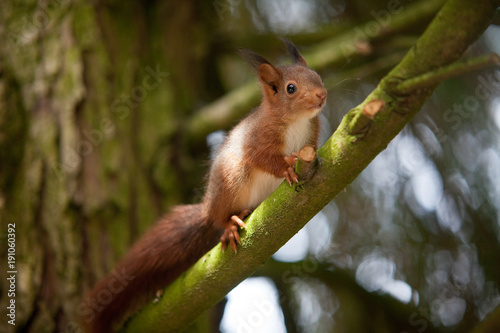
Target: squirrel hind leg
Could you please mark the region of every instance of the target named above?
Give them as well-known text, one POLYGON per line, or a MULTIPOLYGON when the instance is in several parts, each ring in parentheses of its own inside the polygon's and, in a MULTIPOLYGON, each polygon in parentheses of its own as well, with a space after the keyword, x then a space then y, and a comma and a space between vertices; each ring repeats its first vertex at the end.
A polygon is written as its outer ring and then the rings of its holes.
POLYGON ((225 252, 228 244, 229 244, 234 252, 237 253, 237 245, 241 245, 241 241, 238 230, 238 227, 245 228, 245 224, 242 220, 246 217, 252 212, 248 209, 244 209, 241 213, 237 215, 233 215, 230 217, 228 225, 225 227, 224 232, 220 239, 221 243, 222 252, 225 252))

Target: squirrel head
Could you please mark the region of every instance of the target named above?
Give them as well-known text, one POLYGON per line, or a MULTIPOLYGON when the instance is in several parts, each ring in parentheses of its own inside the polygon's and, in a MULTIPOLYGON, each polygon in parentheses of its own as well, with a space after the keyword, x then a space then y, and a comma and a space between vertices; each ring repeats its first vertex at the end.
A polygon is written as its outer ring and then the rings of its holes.
POLYGON ((251 65, 258 74, 262 89, 263 95, 263 101, 262 103, 265 108, 274 112, 281 112, 283 116, 292 118, 301 117, 312 118, 319 114, 326 101, 326 96, 327 92, 319 75, 314 71, 307 67, 307 63, 295 45, 290 40, 282 39, 293 62, 291 65, 275 67, 266 59, 250 50, 244 49, 239 50, 239 54, 251 65))

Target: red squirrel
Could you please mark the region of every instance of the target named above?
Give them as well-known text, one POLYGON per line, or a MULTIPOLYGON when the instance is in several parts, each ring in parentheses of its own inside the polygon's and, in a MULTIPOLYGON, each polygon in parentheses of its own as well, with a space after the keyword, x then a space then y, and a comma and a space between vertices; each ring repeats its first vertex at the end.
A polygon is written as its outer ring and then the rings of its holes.
POLYGON ((276 67, 263 57, 249 50, 240 50, 240 54, 258 74, 263 96, 260 106, 231 130, 218 150, 209 170, 206 192, 200 204, 175 206, 171 212, 162 218, 141 238, 135 243, 130 251, 112 273, 94 287, 81 304, 79 312, 91 333, 109 333, 118 326, 125 316, 130 314, 146 302, 152 299, 157 290, 165 287, 191 266, 220 240, 223 252, 228 245, 236 252, 240 239, 237 228, 245 228, 243 219, 277 188, 284 179, 290 184, 299 181, 293 169, 297 158, 296 152, 305 144, 317 146, 320 126, 319 114, 325 104, 327 92, 319 75, 307 67, 306 61, 292 42, 283 40, 294 64, 276 67), (117 273, 128 277, 118 282, 117 273))

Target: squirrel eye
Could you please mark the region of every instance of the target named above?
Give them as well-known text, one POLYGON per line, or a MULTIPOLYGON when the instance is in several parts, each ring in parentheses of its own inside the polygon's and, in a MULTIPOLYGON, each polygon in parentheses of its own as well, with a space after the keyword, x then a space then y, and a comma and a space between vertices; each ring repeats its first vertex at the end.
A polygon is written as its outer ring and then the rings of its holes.
POLYGON ((293 84, 288 84, 286 90, 287 88, 287 93, 290 94, 292 94, 296 92, 297 90, 296 86, 293 84))

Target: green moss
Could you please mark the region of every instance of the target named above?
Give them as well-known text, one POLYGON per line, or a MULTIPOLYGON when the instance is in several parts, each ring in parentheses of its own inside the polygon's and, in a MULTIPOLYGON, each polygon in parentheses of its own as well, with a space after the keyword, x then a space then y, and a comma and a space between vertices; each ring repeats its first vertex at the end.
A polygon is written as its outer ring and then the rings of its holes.
POLYGON ((95 15, 94 11, 94 7, 90 3, 86 2, 81 2, 76 5, 77 14, 73 15, 72 24, 73 35, 82 49, 91 49, 95 47, 95 41, 98 40, 98 33, 95 15))

